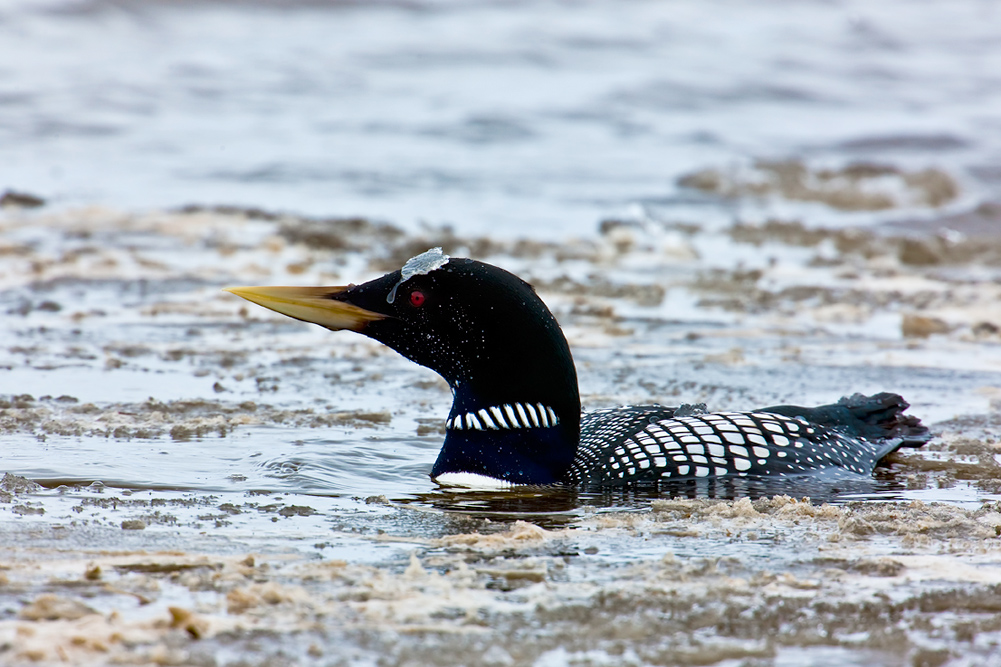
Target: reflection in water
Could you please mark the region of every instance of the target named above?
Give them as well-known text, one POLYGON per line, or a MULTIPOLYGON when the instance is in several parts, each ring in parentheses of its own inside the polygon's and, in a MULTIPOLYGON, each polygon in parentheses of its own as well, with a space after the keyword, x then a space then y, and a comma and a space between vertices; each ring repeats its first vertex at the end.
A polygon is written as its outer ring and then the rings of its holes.
POLYGON ((497 530, 506 529, 505 523, 517 520, 530 521, 546 529, 563 528, 578 517, 579 510, 589 503, 582 500, 582 495, 577 490, 563 487, 527 487, 498 491, 471 491, 441 490, 393 500, 405 504, 417 504, 448 512, 460 512, 475 518, 498 522, 497 530))
POLYGON ((616 506, 631 502, 635 504, 647 504, 652 500, 660 498, 707 499, 732 500, 746 497, 753 500, 780 495, 785 495, 797 498, 810 498, 813 502, 837 504, 849 501, 844 496, 851 493, 853 501, 868 496, 885 500, 892 499, 886 495, 888 491, 905 488, 888 473, 880 478, 860 475, 838 469, 827 469, 805 475, 776 477, 716 478, 702 478, 664 482, 654 485, 603 491, 597 497, 604 499, 605 504, 600 506, 616 506))
POLYGON ((448 512, 459 512, 472 517, 502 523, 496 529, 504 529, 503 524, 516 520, 530 521, 548 529, 563 527, 576 521, 587 508, 630 510, 647 508, 653 500, 671 498, 733 500, 746 497, 753 500, 780 495, 809 499, 815 503, 843 504, 859 500, 899 500, 905 487, 890 470, 880 469, 874 478, 837 470, 828 470, 808 475, 777 478, 747 478, 693 479, 609 489, 580 490, 562 487, 530 487, 496 491, 461 491, 445 489, 393 500, 405 505, 421 505, 448 512))

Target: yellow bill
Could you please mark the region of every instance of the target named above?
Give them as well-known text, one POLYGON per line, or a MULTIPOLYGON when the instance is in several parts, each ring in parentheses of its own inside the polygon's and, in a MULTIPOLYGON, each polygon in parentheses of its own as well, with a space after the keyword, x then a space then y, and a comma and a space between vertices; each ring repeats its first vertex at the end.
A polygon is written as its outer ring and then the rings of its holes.
POLYGON ((224 288, 223 290, 294 319, 317 324, 332 330, 348 329, 357 332, 370 322, 382 319, 388 316, 367 310, 346 302, 329 298, 347 289, 342 286, 310 287, 278 286, 238 286, 224 288))

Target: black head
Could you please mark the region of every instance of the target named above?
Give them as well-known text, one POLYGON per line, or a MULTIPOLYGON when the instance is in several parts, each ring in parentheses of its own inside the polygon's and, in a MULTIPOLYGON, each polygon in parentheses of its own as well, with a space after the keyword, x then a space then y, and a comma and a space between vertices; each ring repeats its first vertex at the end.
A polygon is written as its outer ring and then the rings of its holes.
POLYGON ((343 288, 310 288, 309 303, 284 295, 281 304, 275 304, 274 290, 295 288, 232 288, 233 292, 283 313, 333 329, 349 328, 384 343, 417 363, 436 371, 449 383, 454 395, 445 445, 432 474, 469 473, 520 483, 548 483, 560 480, 572 462, 579 437, 580 405, 576 375, 568 344, 556 320, 528 283, 500 268, 470 259, 446 257, 436 248, 413 258, 401 269, 372 281, 343 288), (262 290, 271 290, 265 299, 262 290))

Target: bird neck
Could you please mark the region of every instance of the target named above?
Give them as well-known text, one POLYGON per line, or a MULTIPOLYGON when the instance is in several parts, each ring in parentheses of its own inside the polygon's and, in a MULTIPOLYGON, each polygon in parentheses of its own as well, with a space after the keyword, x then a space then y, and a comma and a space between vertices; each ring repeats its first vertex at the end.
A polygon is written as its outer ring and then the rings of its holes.
POLYGON ((546 394, 539 391, 538 383, 512 392, 502 399, 493 392, 478 392, 467 383, 453 384, 455 398, 446 423, 446 438, 431 475, 435 479, 446 473, 468 473, 512 484, 551 484, 564 481, 576 454, 580 433, 580 406, 575 373, 571 387, 564 387, 565 391, 546 394))

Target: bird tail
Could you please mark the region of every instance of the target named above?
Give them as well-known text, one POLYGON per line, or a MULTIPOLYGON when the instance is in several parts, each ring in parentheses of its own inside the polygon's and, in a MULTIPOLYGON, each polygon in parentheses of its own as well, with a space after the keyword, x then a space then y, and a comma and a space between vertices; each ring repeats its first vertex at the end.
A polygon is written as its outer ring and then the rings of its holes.
POLYGON ((884 392, 870 396, 866 396, 857 393, 852 396, 840 399, 837 405, 845 408, 858 420, 870 428, 878 429, 882 439, 900 439, 899 447, 921 447, 929 441, 932 436, 928 428, 921 423, 920 419, 912 415, 903 414, 910 406, 900 395, 884 392))
POLYGON ((804 408, 793 406, 778 406, 761 410, 803 418, 872 442, 878 445, 877 458, 880 459, 902 447, 921 447, 931 439, 932 435, 916 416, 904 414, 909 405, 900 395, 885 392, 868 396, 857 393, 851 396, 840 399, 837 403, 813 408, 804 408))

